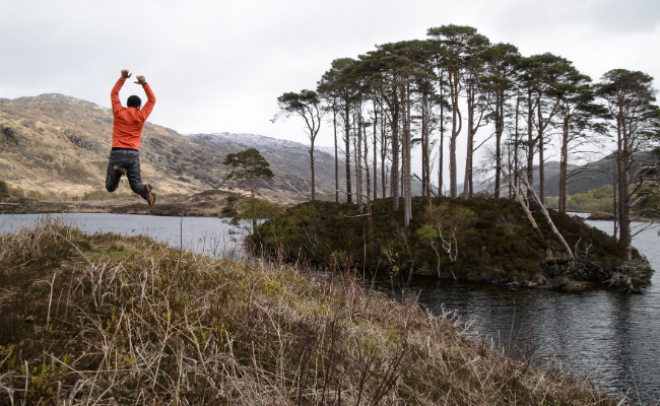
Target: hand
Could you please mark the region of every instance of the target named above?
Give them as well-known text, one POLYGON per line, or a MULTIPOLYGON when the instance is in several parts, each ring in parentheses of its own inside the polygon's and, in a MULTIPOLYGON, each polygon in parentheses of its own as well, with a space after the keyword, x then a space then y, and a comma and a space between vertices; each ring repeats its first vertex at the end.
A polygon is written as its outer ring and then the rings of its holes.
POLYGON ((145 77, 142 75, 138 75, 140 76, 136 76, 137 81, 133 83, 135 83, 139 85, 143 85, 147 83, 145 77))
POLYGON ((131 77, 133 75, 129 73, 129 70, 121 70, 121 72, 122 78, 126 79, 131 77))

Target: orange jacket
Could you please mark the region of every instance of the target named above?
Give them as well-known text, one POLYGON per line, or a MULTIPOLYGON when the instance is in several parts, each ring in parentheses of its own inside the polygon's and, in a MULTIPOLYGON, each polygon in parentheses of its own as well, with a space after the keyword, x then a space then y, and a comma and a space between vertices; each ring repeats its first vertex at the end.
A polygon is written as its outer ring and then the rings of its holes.
POLYGON ((127 148, 139 150, 141 133, 144 123, 152 111, 156 101, 156 99, 148 84, 144 84, 143 88, 148 98, 147 103, 139 110, 133 107, 125 108, 122 106, 119 98, 119 92, 125 82, 125 78, 120 78, 117 82, 112 90, 111 95, 112 106, 114 121, 112 148, 127 148))

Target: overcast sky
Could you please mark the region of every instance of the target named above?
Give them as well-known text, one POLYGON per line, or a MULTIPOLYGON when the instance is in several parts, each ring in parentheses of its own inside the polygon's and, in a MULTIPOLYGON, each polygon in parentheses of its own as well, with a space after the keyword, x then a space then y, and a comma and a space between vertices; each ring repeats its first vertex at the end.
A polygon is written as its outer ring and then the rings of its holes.
MULTIPOLYGON (((424 38, 428 28, 448 24, 471 25, 495 42, 508 42, 518 46, 523 55, 551 52, 572 60, 577 68, 597 80, 609 69, 620 68, 643 71, 660 80, 660 1, 656 0, 495 0, 429 1, 352 0, 206 1, 70 1, 0 0, 0 97, 13 98, 58 92, 110 107, 109 93, 123 68, 145 75, 158 100, 150 121, 183 133, 242 132, 306 142, 302 123, 293 117, 273 124, 269 121, 277 111, 276 97, 285 92, 315 88, 317 81, 337 57, 355 57, 381 43, 424 38)), ((320 135, 319 145, 333 145, 331 127, 325 127, 320 135)), ((142 90, 131 82, 121 93, 122 100, 132 94, 143 96, 142 90)))

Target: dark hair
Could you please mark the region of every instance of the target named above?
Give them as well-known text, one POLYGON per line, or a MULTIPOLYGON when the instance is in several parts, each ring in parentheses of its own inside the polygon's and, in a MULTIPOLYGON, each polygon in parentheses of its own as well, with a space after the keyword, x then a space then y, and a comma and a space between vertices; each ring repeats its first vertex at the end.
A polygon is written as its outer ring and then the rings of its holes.
POLYGON ((127 106, 130 107, 137 107, 141 106, 141 100, 138 96, 134 95, 133 95, 129 97, 127 101, 127 106))

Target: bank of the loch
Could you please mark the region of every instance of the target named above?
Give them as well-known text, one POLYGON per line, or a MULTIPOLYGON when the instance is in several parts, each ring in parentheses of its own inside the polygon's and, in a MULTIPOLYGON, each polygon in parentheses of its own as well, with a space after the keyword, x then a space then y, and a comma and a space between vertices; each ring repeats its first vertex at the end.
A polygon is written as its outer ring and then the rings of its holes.
POLYGON ((575 256, 570 260, 538 206, 531 204, 531 210, 543 239, 535 231, 524 211, 516 201, 505 199, 477 199, 467 200, 439 197, 431 200, 415 197, 413 201, 413 218, 408 229, 403 228, 403 210, 392 212, 392 198, 373 201, 371 217, 366 204, 361 215, 356 204, 315 201, 296 206, 262 224, 250 240, 254 249, 261 253, 297 261, 301 257, 322 266, 355 267, 369 271, 384 270, 406 276, 436 274, 440 277, 518 286, 556 288, 562 290, 576 290, 608 287, 630 292, 638 290, 649 282, 653 271, 644 257, 634 250, 633 261, 624 262, 622 249, 613 238, 587 224, 580 218, 549 210, 552 220, 575 256))
POLYGON ((438 405, 529 405, 533 404, 615 406, 621 401, 599 390, 590 379, 572 375, 559 368, 533 366, 526 357, 513 359, 502 352, 502 348, 474 338, 461 321, 434 316, 421 308, 413 295, 400 302, 363 286, 358 279, 347 275, 343 278, 255 261, 221 260, 168 248, 141 236, 128 238, 110 234, 88 235, 52 220, 0 238, 0 405, 184 404, 195 405, 438 405))

